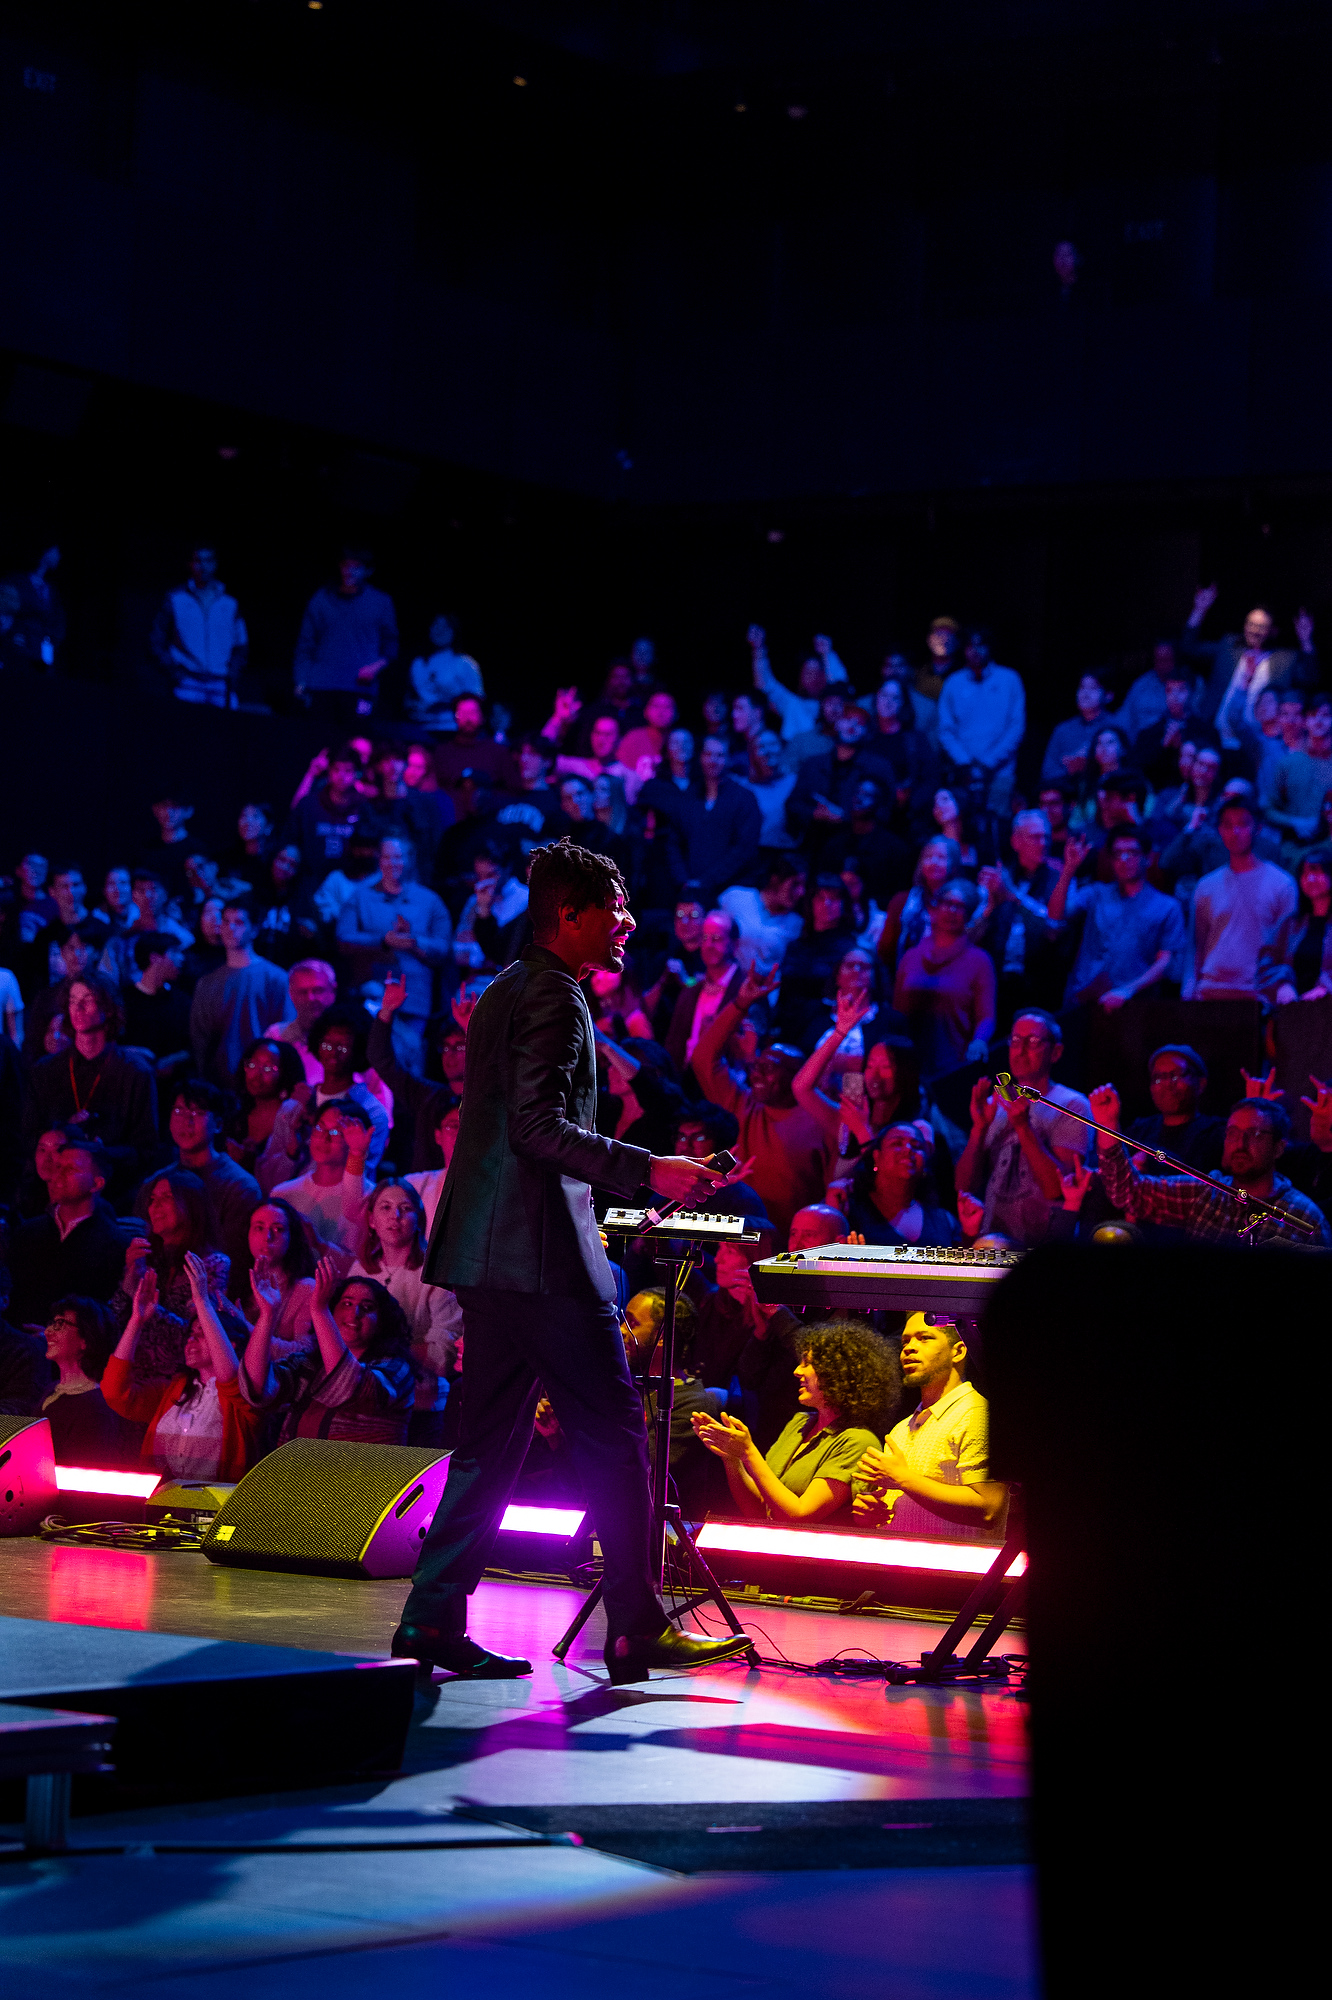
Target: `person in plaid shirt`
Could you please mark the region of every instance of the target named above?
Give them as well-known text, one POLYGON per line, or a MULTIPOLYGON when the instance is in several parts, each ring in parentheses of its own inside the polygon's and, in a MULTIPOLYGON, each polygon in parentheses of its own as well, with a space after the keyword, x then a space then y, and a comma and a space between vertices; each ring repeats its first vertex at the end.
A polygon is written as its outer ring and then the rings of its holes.
MULTIPOLYGON (((1275 1168, 1286 1146, 1290 1123, 1281 1104, 1254 1096, 1237 1102, 1228 1116, 1223 1143, 1223 1172, 1215 1177, 1222 1185, 1215 1189, 1185 1176, 1140 1176, 1123 1144, 1098 1134, 1100 1170, 1109 1199, 1132 1220, 1149 1220, 1175 1226, 1197 1241, 1235 1242, 1250 1213, 1220 1189, 1229 1183, 1260 1200, 1270 1201, 1315 1227, 1310 1237, 1273 1218, 1262 1218, 1246 1240, 1267 1244, 1306 1244, 1312 1247, 1332 1246, 1332 1233, 1322 1212, 1275 1168)), ((1119 1130, 1120 1100, 1112 1085, 1102 1085, 1090 1093, 1091 1115, 1101 1125, 1119 1130)))

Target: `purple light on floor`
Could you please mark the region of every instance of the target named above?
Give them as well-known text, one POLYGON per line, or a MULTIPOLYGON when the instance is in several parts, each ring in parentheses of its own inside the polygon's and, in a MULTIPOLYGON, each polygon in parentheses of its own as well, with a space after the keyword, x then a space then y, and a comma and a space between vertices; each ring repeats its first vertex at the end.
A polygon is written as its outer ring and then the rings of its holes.
POLYGON ((567 1539, 577 1531, 584 1519, 584 1510, 535 1506, 511 1503, 506 1509, 501 1525, 501 1531, 543 1535, 567 1539))

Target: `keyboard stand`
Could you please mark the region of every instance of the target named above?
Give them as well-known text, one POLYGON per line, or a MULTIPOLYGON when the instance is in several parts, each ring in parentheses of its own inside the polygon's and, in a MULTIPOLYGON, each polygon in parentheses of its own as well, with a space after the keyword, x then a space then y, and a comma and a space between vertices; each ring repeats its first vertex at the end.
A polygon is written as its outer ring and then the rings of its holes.
POLYGON ((1021 1606, 1025 1593, 1026 1575, 1008 1579, 1007 1569, 1023 1550, 1025 1531, 1019 1510, 1011 1500, 1009 1524, 1004 1544, 933 1650, 921 1654, 919 1663, 891 1662, 886 1676, 892 1686, 916 1682, 935 1685, 1008 1679, 1011 1670, 1003 1660, 991 1658, 993 1648, 1021 1606), (989 1609, 993 1613, 968 1653, 959 1659, 954 1650, 977 1617, 989 1609))
MULTIPOLYGON (((669 1462, 673 1404, 677 1296, 680 1272, 691 1259, 688 1245, 677 1254, 672 1252, 654 1259, 665 1271, 665 1310, 660 1340, 661 1372, 658 1378, 653 1491, 653 1555, 659 1590, 665 1591, 667 1547, 672 1545, 677 1563, 682 1562, 688 1577, 686 1602, 670 1615, 676 1618, 710 1600, 734 1633, 741 1634, 744 1630, 681 1516, 680 1508, 669 1500, 669 1462)), ((561 1661, 601 1600, 604 1585, 598 1581, 571 1623, 552 1649, 554 1657, 561 1661)), ((752 1644, 746 1656, 751 1667, 759 1667, 759 1656, 752 1644)))

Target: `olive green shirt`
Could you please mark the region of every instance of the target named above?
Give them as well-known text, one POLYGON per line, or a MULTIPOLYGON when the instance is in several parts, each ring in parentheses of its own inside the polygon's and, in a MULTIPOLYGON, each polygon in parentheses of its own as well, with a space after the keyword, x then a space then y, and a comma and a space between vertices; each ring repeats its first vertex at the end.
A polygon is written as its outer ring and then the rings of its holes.
POLYGON ((797 1495, 804 1495, 814 1480, 821 1477, 845 1483, 848 1490, 845 1505, 850 1506, 850 1490, 857 1466, 866 1450, 881 1448, 879 1437, 867 1429, 853 1426, 834 1426, 814 1432, 815 1413, 801 1410, 790 1421, 765 1456, 767 1465, 786 1488, 797 1495))

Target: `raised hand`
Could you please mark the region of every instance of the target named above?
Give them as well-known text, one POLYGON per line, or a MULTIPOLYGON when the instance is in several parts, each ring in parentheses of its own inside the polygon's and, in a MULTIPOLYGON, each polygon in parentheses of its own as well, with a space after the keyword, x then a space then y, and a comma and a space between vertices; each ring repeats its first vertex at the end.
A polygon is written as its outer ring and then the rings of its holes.
POLYGON ((874 1003, 868 992, 861 996, 849 995, 838 995, 836 1004, 835 1031, 840 1039, 844 1039, 872 1010, 874 1003))
POLYGON ((959 1220, 964 1236, 970 1239, 978 1236, 984 1215, 984 1203, 969 1193, 958 1193, 957 1202, 959 1220))
POLYGON ((379 1011, 381 1019, 390 1016, 405 1003, 407 988, 405 974, 400 971, 393 971, 386 977, 379 1011))
POLYGON ((983 1130, 988 1128, 996 1116, 1000 1101, 997 1093, 991 1089, 989 1077, 980 1077, 973 1086, 970 1101, 970 1113, 973 1126, 983 1130))
POLYGON ((1253 1076, 1245 1069, 1241 1068, 1241 1074, 1244 1079, 1246 1098, 1257 1098, 1265 1101, 1280 1102, 1286 1093, 1276 1087, 1276 1071, 1274 1065, 1265 1076, 1253 1076))
POLYGON ((1301 605, 1293 620, 1293 628, 1297 637, 1301 650, 1307 653, 1311 651, 1314 628, 1314 621, 1307 609, 1301 605))
POLYGON ((1301 1098, 1301 1102, 1310 1112, 1310 1135, 1313 1143, 1325 1152, 1332 1152, 1332 1084, 1322 1082, 1311 1073, 1310 1080, 1316 1093, 1313 1098, 1301 1098))
POLYGON ((156 1309, 159 1295, 157 1274, 151 1264, 145 1264, 134 1288, 131 1317, 139 1326, 148 1320, 156 1309))
POLYGON ((372 1137, 372 1129, 349 1117, 343 1120, 343 1131, 348 1150, 346 1172, 353 1174, 364 1174, 365 1164, 372 1137))
POLYGON ((1097 1123, 1118 1131, 1120 1115, 1120 1100, 1114 1085, 1106 1084, 1095 1088, 1088 1094, 1092 1115, 1097 1123))
POLYGON ((575 686, 564 689, 556 689, 552 719, 563 726, 569 724, 580 711, 582 705, 575 686))
POLYGON ((1090 850, 1089 843, 1076 834, 1070 834, 1066 843, 1062 865, 1064 874, 1074 875, 1084 863, 1090 850))
POLYGON ((1195 589, 1193 600, 1193 613, 1196 618, 1201 619, 1216 601, 1219 591, 1216 583, 1195 589))
POLYGON ((280 1309, 282 1293, 272 1267, 265 1258, 256 1261, 251 1274, 251 1290, 261 1313, 274 1314, 280 1309))
POLYGON ((753 651, 757 651, 763 648, 766 638, 765 628, 755 623, 751 623, 747 630, 746 636, 747 642, 753 651))
POLYGON ((980 869, 977 879, 978 885, 990 906, 1005 898, 1009 891, 1007 879, 1003 870, 998 867, 987 866, 980 869))
POLYGON ((184 1267, 196 1308, 201 1308, 209 1303, 209 1280, 207 1270, 201 1258, 195 1252, 187 1251, 184 1257, 184 1267))
POLYGON ((132 1297, 147 1264, 151 1251, 150 1242, 145 1238, 136 1236, 127 1247, 122 1281, 124 1290, 132 1297))
POLYGON ((774 966, 765 974, 760 972, 756 963, 745 976, 736 994, 734 1003, 743 1014, 758 1001, 773 991, 779 980, 779 966, 774 966))
POLYGON ((1063 1204, 1066 1211, 1079 1212, 1093 1176, 1092 1171, 1083 1159, 1075 1160, 1072 1174, 1060 1174, 1063 1191, 1063 1204))
POLYGON ((320 1258, 315 1268, 312 1305, 326 1312, 330 1310, 332 1295, 341 1279, 340 1261, 328 1255, 320 1258))
POLYGON ((464 987, 453 997, 450 1010, 454 1020, 466 1033, 470 1019, 477 1003, 477 996, 470 994, 464 987))
POLYGON ((813 652, 824 660, 832 650, 832 642, 829 636, 821 634, 816 634, 813 639, 813 652))

